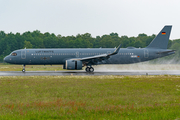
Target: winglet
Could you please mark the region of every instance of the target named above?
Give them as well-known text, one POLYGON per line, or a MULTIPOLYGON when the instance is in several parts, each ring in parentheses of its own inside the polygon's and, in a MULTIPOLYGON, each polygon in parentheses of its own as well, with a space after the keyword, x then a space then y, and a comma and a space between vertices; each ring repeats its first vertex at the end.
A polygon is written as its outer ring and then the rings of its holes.
POLYGON ((118 53, 120 49, 121 45, 121 43, 113 53, 109 54, 109 56, 112 55, 114 55, 118 53))

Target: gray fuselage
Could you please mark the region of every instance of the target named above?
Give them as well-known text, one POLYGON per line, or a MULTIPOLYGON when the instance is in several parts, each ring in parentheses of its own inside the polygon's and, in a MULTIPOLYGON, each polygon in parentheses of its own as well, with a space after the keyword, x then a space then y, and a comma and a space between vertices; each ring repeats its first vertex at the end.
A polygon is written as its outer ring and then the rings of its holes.
MULTIPOLYGON (((68 48, 66 49, 22 49, 13 51, 10 55, 7 56, 3 59, 8 63, 14 64, 33 65, 46 65, 61 64, 65 64, 65 61, 69 59, 77 58, 81 58, 94 56, 102 54, 108 54, 113 53, 116 48, 88 48, 72 49, 68 48), (15 57, 14 55, 13 57, 12 53, 16 53, 15 57)), ((110 56, 110 58, 108 59, 103 60, 100 62, 97 63, 100 64, 127 64, 141 62, 150 60, 162 57, 169 55, 174 54, 174 52, 167 52, 166 54, 167 49, 161 49, 141 48, 136 48, 131 47, 127 48, 121 48, 118 53, 118 54, 110 56), (161 54, 157 54, 161 52, 164 52, 161 54)))

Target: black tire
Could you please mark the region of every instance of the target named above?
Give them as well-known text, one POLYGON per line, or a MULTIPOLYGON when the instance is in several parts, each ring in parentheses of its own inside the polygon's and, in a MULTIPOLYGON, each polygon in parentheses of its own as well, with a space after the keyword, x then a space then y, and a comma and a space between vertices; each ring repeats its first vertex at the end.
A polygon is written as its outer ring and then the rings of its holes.
POLYGON ((90 67, 89 70, 89 72, 94 72, 94 68, 92 67, 90 67))
POLYGON ((25 69, 22 69, 22 72, 25 73, 25 69))
POLYGON ((88 67, 86 67, 86 72, 89 72, 90 70, 90 68, 88 67))

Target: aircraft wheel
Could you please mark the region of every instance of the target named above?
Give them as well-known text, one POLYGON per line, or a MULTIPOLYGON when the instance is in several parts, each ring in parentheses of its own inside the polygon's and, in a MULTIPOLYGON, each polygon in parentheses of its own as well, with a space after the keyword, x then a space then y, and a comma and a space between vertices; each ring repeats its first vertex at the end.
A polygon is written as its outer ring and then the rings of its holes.
POLYGON ((23 67, 22 72, 25 73, 25 65, 23 65, 23 67))
POLYGON ((25 69, 22 69, 23 74, 25 71, 25 69))
POLYGON ((86 67, 86 72, 89 72, 90 70, 90 68, 88 67, 86 67))
POLYGON ((94 68, 92 67, 90 67, 89 70, 89 72, 94 72, 94 68))

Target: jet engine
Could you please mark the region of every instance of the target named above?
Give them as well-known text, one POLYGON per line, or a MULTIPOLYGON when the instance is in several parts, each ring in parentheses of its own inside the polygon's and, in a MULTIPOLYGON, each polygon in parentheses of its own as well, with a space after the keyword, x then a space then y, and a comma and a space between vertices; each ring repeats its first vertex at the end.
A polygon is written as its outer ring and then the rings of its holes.
POLYGON ((69 70, 81 70, 82 68, 82 61, 74 60, 66 60, 66 69, 69 70))

